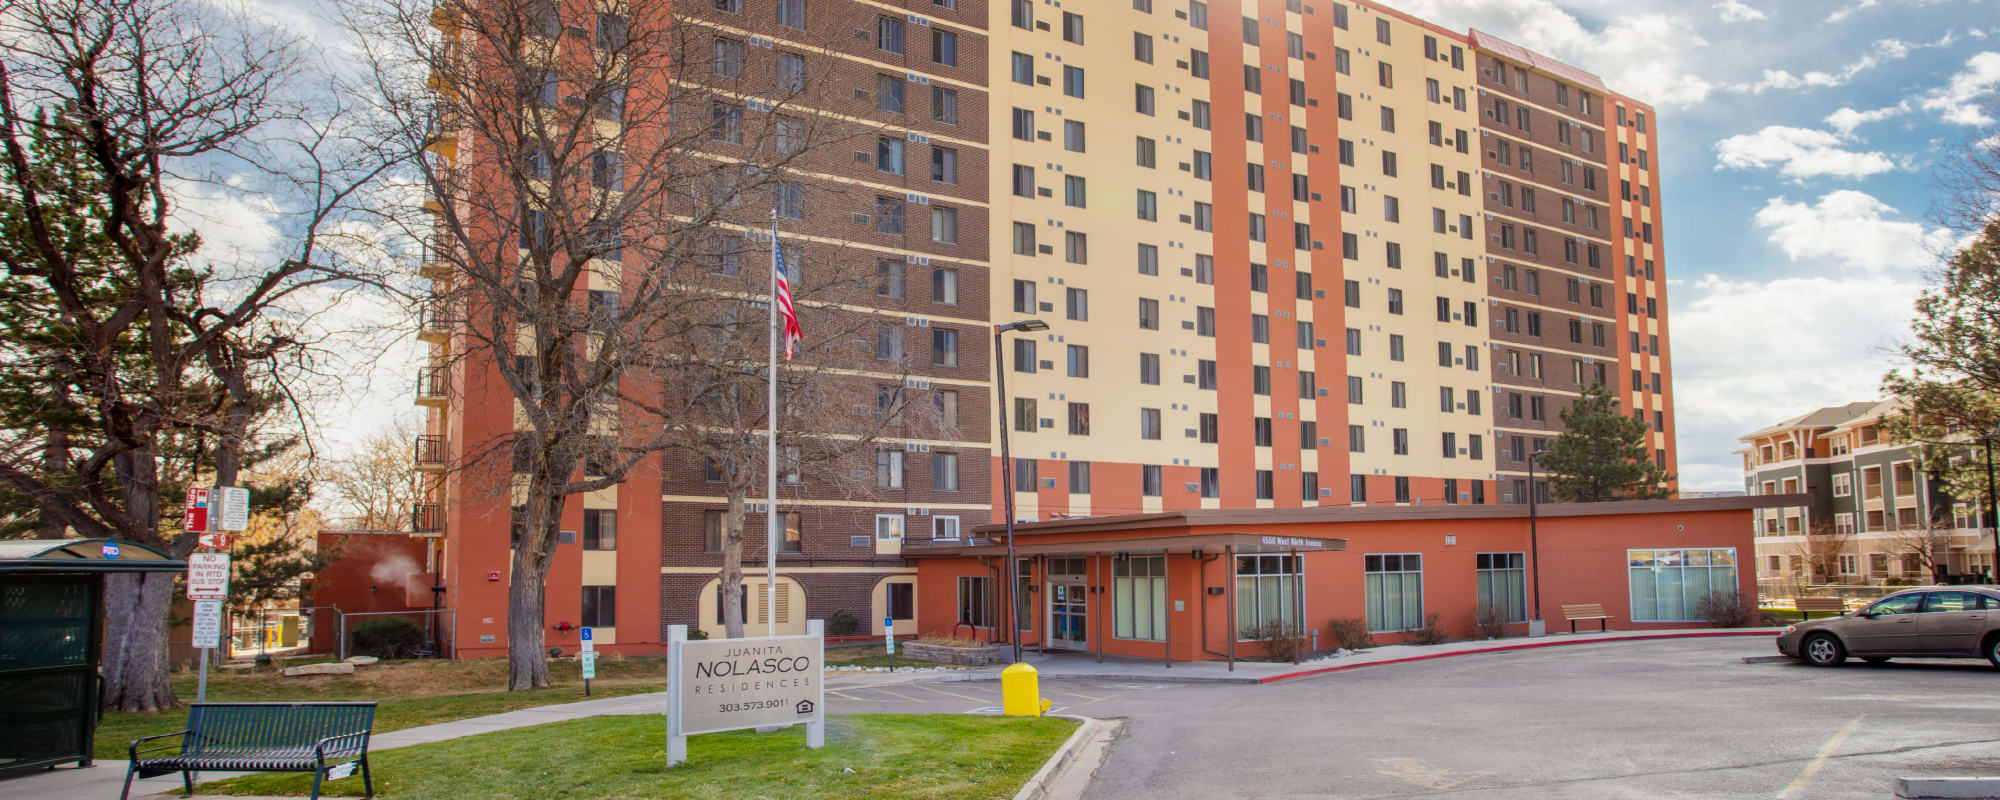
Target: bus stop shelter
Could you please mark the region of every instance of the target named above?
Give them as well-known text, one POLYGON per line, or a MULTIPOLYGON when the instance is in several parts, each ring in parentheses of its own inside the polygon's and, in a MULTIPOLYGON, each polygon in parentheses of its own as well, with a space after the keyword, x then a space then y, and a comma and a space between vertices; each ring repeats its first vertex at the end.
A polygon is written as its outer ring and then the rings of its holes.
POLYGON ((99 701, 104 575, 122 572, 185 572, 186 563, 152 547, 134 542, 106 539, 0 541, 0 719, 0 773, 72 763, 90 766, 99 701))

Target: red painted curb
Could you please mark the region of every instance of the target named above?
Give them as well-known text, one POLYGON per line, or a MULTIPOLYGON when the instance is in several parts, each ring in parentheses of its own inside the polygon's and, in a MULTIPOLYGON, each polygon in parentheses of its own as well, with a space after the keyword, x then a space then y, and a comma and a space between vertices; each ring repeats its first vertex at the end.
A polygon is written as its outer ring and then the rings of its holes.
POLYGON ((1348 670, 1461 656, 1549 647, 1582 645, 1599 643, 1691 638, 1704 638, 1734 636, 1778 636, 1778 631, 1752 630, 1719 630, 1715 631, 1659 634, 1645 634, 1577 640, 1554 640, 1423 655, 1363 663, 1331 666, 1259 678, 1258 683, 1265 684, 1348 670))

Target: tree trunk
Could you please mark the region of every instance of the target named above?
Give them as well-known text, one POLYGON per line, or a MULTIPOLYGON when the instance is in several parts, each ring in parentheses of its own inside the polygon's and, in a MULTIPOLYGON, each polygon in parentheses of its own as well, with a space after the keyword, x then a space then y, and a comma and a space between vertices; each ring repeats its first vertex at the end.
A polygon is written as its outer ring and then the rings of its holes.
POLYGON ((728 490, 728 502, 723 521, 723 565, 718 590, 723 610, 723 622, 727 639, 743 638, 744 634, 746 604, 743 600, 743 538, 742 531, 747 488, 738 485, 739 481, 732 480, 728 490))
POLYGON ((545 593, 541 579, 525 580, 518 572, 509 587, 508 618, 510 692, 549 687, 549 682, 545 644, 545 593))
POLYGON ((508 619, 510 692, 550 686, 547 666, 545 598, 546 580, 564 501, 562 496, 554 494, 552 478, 543 477, 531 482, 526 510, 529 520, 521 542, 514 552, 513 572, 509 587, 508 619))
POLYGON ((128 573, 107 575, 104 583, 105 605, 105 639, 102 666, 102 706, 122 712, 158 712, 179 705, 170 685, 167 615, 173 599, 174 581, 172 573, 128 573))

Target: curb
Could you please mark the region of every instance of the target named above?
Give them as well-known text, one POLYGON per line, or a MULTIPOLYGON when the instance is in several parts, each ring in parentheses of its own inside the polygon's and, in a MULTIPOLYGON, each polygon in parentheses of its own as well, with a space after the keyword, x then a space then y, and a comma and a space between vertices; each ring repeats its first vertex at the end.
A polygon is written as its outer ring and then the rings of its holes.
POLYGON ((2000 777, 1945 777, 1941 778, 1897 778, 1896 783, 1896 796, 1906 798, 1991 798, 2000 797, 2000 777))
POLYGON ((1331 666, 1280 674, 1253 680, 1257 683, 1266 684, 1338 672, 1386 665, 1407 663, 1462 656, 1552 647, 1654 640, 1740 636, 1776 636, 1780 631, 1768 629, 1724 630, 1666 634, 1637 634, 1624 636, 1545 641, 1479 649, 1419 655, 1371 662, 1331 666))
POLYGON ((1058 714, 1049 716, 1075 720, 1080 723, 1075 731, 1013 797, 1013 800, 1041 800, 1046 797, 1050 786, 1068 767, 1087 741, 1092 738, 1105 722, 1091 718, 1073 715, 1058 714))

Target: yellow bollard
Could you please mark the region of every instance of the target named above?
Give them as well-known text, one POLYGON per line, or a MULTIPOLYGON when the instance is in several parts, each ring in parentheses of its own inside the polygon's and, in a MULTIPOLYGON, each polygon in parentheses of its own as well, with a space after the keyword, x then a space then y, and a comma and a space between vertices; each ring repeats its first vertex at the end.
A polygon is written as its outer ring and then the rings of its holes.
POLYGON ((1051 702, 1039 697, 1037 669, 1025 663, 1016 663, 1003 670, 1001 680, 1003 692, 1003 713, 1008 716, 1040 716, 1050 708, 1051 702))

